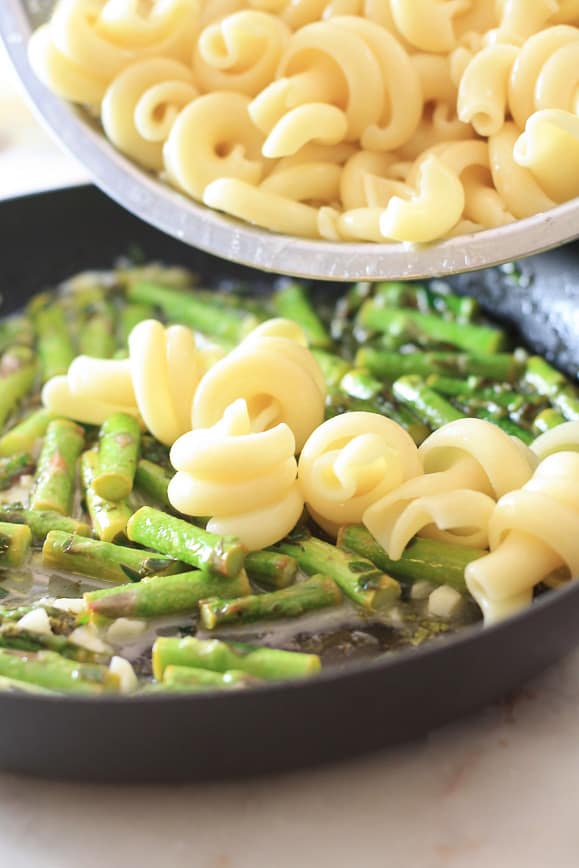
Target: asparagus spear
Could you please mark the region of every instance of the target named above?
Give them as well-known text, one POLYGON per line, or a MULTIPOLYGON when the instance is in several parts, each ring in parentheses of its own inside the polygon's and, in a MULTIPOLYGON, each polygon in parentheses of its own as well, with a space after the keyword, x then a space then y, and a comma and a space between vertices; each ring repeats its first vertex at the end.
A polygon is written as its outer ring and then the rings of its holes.
POLYGON ((175 666, 171 665, 166 668, 163 674, 162 689, 178 692, 198 692, 216 688, 220 689, 239 688, 258 684, 259 680, 242 671, 229 670, 222 673, 204 669, 182 666, 175 666))
POLYGON ((31 543, 31 532, 29 527, 25 525, 16 525, 0 521, 0 567, 13 567, 20 566, 28 555, 31 543))
POLYGON ((19 504, 0 505, 0 522, 27 525, 31 532, 33 545, 41 545, 51 530, 87 537, 91 535, 91 527, 85 523, 53 511, 30 510, 23 507, 19 504))
POLYGON ((135 303, 131 304, 124 304, 120 310, 119 315, 119 328, 118 341, 121 347, 126 347, 129 335, 136 325, 145 320, 154 318, 154 309, 151 305, 135 303))
POLYGON ((134 581, 153 575, 165 576, 185 571, 187 566, 171 558, 160 556, 154 553, 75 535, 54 530, 49 532, 44 543, 42 555, 44 566, 60 569, 106 581, 118 583, 126 583, 127 579, 134 581))
POLYGON ((40 409, 34 411, 8 431, 0 439, 0 456, 7 457, 15 453, 32 452, 38 440, 45 436, 49 424, 55 417, 45 409, 40 409))
POLYGON ((337 388, 343 377, 347 374, 351 367, 351 364, 336 354, 313 348, 312 354, 318 363, 322 372, 324 379, 329 390, 337 388))
POLYGON ((220 304, 218 295, 215 304, 211 304, 207 300, 196 297, 195 292, 182 289, 174 289, 151 282, 142 281, 129 284, 126 295, 130 301, 154 306, 161 309, 166 318, 177 321, 207 335, 219 337, 238 342, 256 326, 258 321, 255 316, 220 304))
POLYGON ((466 353, 432 352, 415 352, 409 353, 389 352, 365 346, 356 353, 355 362, 357 367, 366 369, 376 376, 391 381, 408 374, 415 374, 425 378, 434 373, 458 377, 477 376, 503 382, 515 382, 524 370, 524 363, 515 355, 501 353, 477 356, 466 353))
POLYGON ((393 604, 400 597, 400 586, 394 579, 378 570, 372 562, 364 558, 355 557, 332 545, 314 537, 300 538, 296 536, 276 545, 276 550, 294 557, 303 571, 309 575, 322 574, 331 577, 347 597, 366 610, 379 610, 393 604))
POLYGON ((381 305, 379 300, 369 300, 363 304, 358 314, 357 322, 364 330, 388 334, 393 328, 398 329, 402 328, 417 332, 429 342, 449 344, 476 354, 484 355, 497 353, 504 344, 505 334, 499 329, 467 323, 457 323, 443 319, 436 315, 421 313, 417 311, 393 309, 381 305))
POLYGON ((131 518, 127 527, 127 534, 129 539, 142 545, 183 561, 195 567, 230 577, 237 575, 244 564, 245 549, 236 537, 215 535, 195 526, 188 522, 149 507, 142 507, 131 518))
POLYGON ((537 433, 543 433, 567 421, 560 411, 553 408, 547 408, 538 414, 533 421, 533 430, 537 433))
POLYGON ((410 375, 398 379, 393 385, 393 391, 396 398, 411 408, 421 420, 435 429, 441 427, 449 422, 464 418, 464 414, 458 410, 435 391, 427 386, 420 377, 410 375))
POLYGON ((104 422, 100 431, 98 458, 98 470, 92 484, 97 496, 112 501, 120 501, 128 497, 132 489, 138 457, 140 438, 140 427, 135 417, 122 413, 115 413, 104 422))
POLYGON ((181 638, 158 637, 153 646, 153 672, 156 679, 161 680, 166 668, 172 665, 200 668, 223 673, 231 670, 240 671, 265 680, 277 680, 315 675, 321 669, 321 662, 317 655, 274 649, 236 642, 227 643, 215 639, 209 640, 202 640, 192 637, 181 638))
POLYGON ((96 615, 110 618, 131 617, 152 618, 177 614, 195 614, 200 600, 220 594, 226 598, 246 595, 250 593, 250 588, 246 573, 242 570, 235 578, 226 578, 198 570, 174 575, 152 576, 135 583, 88 592, 84 596, 89 610, 96 615))
POLYGON ((114 332, 114 311, 111 304, 103 300, 99 304, 91 305, 90 309, 84 312, 79 325, 79 352, 84 355, 100 358, 110 358, 115 351, 116 347, 114 332))
POLYGON ((37 603, 33 605, 13 607, 13 608, 6 607, 0 608, 0 624, 17 622, 22 618, 32 612, 41 608, 45 611, 48 617, 51 629, 55 634, 62 635, 69 635, 78 625, 77 615, 73 613, 45 604, 41 605, 37 603))
POLYGON ((353 368, 340 380, 340 389, 346 394, 354 398, 365 400, 371 400, 382 394, 384 390, 384 385, 382 381, 377 379, 368 372, 362 369, 353 368))
POLYGON ((116 692, 119 688, 118 676, 110 672, 106 666, 86 664, 80 664, 64 658, 55 653, 48 651, 33 653, 2 649, 0 653, 0 676, 35 685, 53 691, 86 694, 99 694, 105 692, 116 692))
POLYGON ((576 390, 561 373, 548 364, 543 358, 536 356, 529 358, 527 365, 526 380, 539 394, 549 398, 555 409, 559 410, 568 421, 579 421, 579 396, 576 390))
POLYGON ((536 436, 528 429, 522 427, 500 413, 494 412, 490 409, 479 409, 473 414, 480 418, 493 423, 502 429, 506 433, 519 439, 527 445, 531 444, 536 436))
POLYGON ((31 473, 35 466, 32 457, 28 454, 14 454, 10 457, 0 458, 0 490, 5 490, 9 488, 23 475, 31 473))
POLYGON ((334 581, 327 576, 315 575, 310 578, 287 588, 264 594, 252 595, 230 600, 218 596, 200 601, 199 608, 203 625, 210 630, 224 624, 249 623, 262 620, 297 617, 306 612, 339 604, 342 600, 342 594, 334 581))
POLYGON ((449 585, 463 593, 467 593, 464 577, 464 570, 470 562, 486 554, 484 550, 462 547, 427 539, 417 538, 408 545, 399 560, 393 561, 365 528, 360 525, 352 525, 341 528, 338 539, 338 546, 368 559, 380 569, 391 574, 401 582, 410 583, 425 581, 438 585, 449 585))
POLYGON ((90 450, 83 453, 81 460, 81 476, 83 484, 86 507, 90 517, 94 531, 101 541, 112 542, 120 536, 125 535, 127 524, 133 512, 126 501, 112 502, 100 497, 93 488, 93 481, 97 472, 98 456, 95 451, 90 450))
POLYGON ((297 561, 292 557, 275 552, 263 551, 255 551, 248 554, 245 560, 245 567, 250 579, 268 590, 277 590, 288 587, 295 580, 298 568, 297 561))
POLYGON ((65 374, 75 355, 74 350, 63 310, 53 299, 48 305, 42 307, 34 312, 34 323, 38 338, 38 349, 41 371, 41 378, 43 383, 55 376, 65 374))
POLYGON ((272 299, 275 311, 279 316, 293 321, 302 327, 310 345, 325 349, 332 348, 332 339, 327 329, 315 310, 304 286, 291 280, 279 285, 272 299))
POLYGON ((24 651, 52 651, 69 660, 74 660, 80 663, 109 664, 111 655, 91 650, 72 641, 67 636, 35 632, 21 628, 16 624, 5 622, 0 628, 0 648, 7 648, 24 651))
POLYGON ((163 507, 172 509, 168 496, 168 486, 172 476, 164 470, 164 468, 153 462, 146 459, 140 459, 137 464, 134 481, 136 488, 163 507))
POLYGON ((37 373, 37 364, 32 350, 27 347, 17 346, 11 348, 4 353, 0 361, 0 427, 2 427, 19 402, 31 389, 37 373))
POLYGON ((71 421, 57 419, 49 423, 41 453, 38 462, 34 489, 30 504, 33 509, 50 510, 66 515, 70 515, 72 503, 76 464, 84 443, 84 430, 71 421))
POLYGON ((23 346, 31 346, 34 341, 34 332, 30 318, 22 315, 15 315, 4 318, 0 323, 0 352, 4 352, 11 347, 18 345, 23 346))

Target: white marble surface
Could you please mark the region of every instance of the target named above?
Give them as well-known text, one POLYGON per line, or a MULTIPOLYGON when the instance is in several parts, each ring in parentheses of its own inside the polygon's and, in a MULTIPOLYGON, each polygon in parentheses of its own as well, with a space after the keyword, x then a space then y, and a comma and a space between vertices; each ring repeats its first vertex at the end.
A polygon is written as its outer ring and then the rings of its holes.
MULTIPOLYGON (((57 783, 0 775, 0 868, 175 868, 296 868, 537 868, 579 868, 579 651, 507 701, 412 745, 329 768, 256 782, 217 785, 158 787, 111 787, 57 783)), ((18 98, 17 89, 0 56, 0 197, 81 180, 85 175, 38 127, 18 98)))

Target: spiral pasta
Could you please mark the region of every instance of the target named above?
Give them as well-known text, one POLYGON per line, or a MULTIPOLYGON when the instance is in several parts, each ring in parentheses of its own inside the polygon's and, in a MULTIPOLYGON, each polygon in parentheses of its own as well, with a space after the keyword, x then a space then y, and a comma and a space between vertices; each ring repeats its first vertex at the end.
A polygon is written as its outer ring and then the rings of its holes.
POLYGON ((326 421, 312 433, 304 445, 299 462, 298 475, 301 491, 311 516, 330 534, 336 537, 339 526, 359 522, 368 507, 406 480, 419 475, 422 471, 417 449, 411 437, 396 423, 378 414, 365 412, 349 412, 326 421))
POLYGON ((476 419, 462 419, 444 426, 429 436, 418 450, 425 473, 406 482, 367 509, 362 522, 393 559, 398 559, 409 541, 419 530, 429 536, 467 546, 485 546, 488 524, 494 501, 506 493, 521 487, 530 477, 536 459, 528 449, 491 423, 476 419))
MULTIPOLYGON (((296 451, 300 451, 308 436, 323 420, 326 387, 321 371, 316 361, 304 344, 303 336, 297 341, 292 337, 280 336, 280 323, 277 319, 274 331, 264 335, 264 325, 251 333, 234 351, 213 366, 202 379, 196 392, 192 412, 193 429, 208 428, 218 423, 228 406, 241 398, 245 399, 253 431, 261 431, 286 423, 295 438, 296 451)), ((294 326, 288 326, 286 334, 296 334, 294 326)))
POLYGON ((508 493, 498 501, 489 525, 490 554, 468 565, 465 574, 467 586, 483 612, 485 623, 492 623, 528 605, 531 601, 534 586, 555 570, 566 567, 571 578, 579 575, 579 454, 575 452, 558 452, 547 457, 540 463, 533 476, 520 490, 508 493))
POLYGON ((218 535, 236 535, 249 550, 257 550, 279 541, 293 529, 303 511, 303 500, 296 480, 295 439, 288 424, 281 423, 265 431, 255 431, 246 401, 239 399, 225 409, 222 419, 210 428, 197 429, 180 437, 171 448, 171 461, 177 472, 169 484, 168 495, 173 506, 185 515, 211 516, 207 528, 218 535))

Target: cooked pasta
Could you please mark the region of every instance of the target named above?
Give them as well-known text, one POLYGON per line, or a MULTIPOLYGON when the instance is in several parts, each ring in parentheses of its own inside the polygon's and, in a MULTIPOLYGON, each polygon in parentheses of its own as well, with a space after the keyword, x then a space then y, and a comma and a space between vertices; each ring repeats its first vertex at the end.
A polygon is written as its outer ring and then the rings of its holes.
POLYGON ((81 104, 100 117, 104 132, 121 152, 197 201, 233 217, 285 235, 343 241, 427 243, 500 226, 549 210, 579 195, 579 6, 576 0, 312 0, 153 0, 146 4, 108 0, 58 0, 50 22, 33 33, 29 46, 30 61, 40 79, 62 98, 81 104), (450 147, 455 143, 484 151, 485 157, 465 164, 450 147))

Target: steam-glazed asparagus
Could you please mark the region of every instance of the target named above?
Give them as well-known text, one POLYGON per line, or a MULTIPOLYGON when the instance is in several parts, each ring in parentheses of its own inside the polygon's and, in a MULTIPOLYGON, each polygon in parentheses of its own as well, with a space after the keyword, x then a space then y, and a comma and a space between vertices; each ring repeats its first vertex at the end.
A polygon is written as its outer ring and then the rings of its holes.
POLYGON ((77 460, 84 446, 84 432, 82 428, 71 421, 58 419, 49 423, 42 450, 39 457, 35 480, 35 484, 30 504, 33 509, 50 510, 69 516, 71 511, 77 460))

